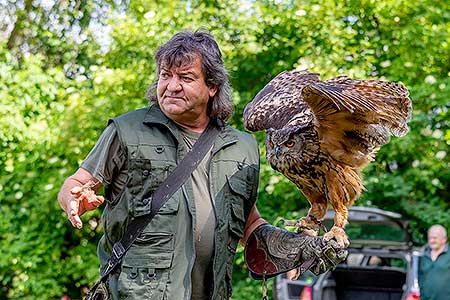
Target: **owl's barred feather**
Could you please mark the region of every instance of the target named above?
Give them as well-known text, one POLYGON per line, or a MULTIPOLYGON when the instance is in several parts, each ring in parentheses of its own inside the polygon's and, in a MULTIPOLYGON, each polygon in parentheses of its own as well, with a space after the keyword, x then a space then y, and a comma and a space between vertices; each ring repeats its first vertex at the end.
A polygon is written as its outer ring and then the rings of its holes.
MULTIPOLYGON (((341 76, 324 81, 320 80, 319 75, 303 71, 284 72, 279 74, 266 85, 244 109, 244 125, 249 131, 267 130, 267 158, 271 165, 286 176, 299 187, 311 203, 310 216, 318 220, 324 217, 327 202, 336 209, 335 225, 342 228, 347 220, 347 205, 352 205, 359 196, 362 188, 361 170, 372 160, 379 147, 389 142, 390 135, 404 136, 409 130, 407 123, 411 119, 412 106, 408 90, 402 84, 377 80, 357 80, 341 76)), ((346 243, 345 235, 338 238, 338 242, 346 243)), ((337 229, 331 234, 336 238, 337 229)))

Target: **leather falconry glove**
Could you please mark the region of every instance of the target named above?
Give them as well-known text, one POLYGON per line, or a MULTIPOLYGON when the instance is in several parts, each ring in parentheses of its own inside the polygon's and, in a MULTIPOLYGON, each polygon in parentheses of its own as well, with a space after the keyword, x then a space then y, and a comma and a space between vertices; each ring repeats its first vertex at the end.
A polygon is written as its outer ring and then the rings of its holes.
POLYGON ((247 240, 244 256, 248 268, 253 278, 258 279, 269 278, 294 269, 300 267, 299 271, 299 275, 309 269, 316 275, 323 273, 333 268, 345 259, 348 253, 345 249, 341 248, 335 240, 325 241, 319 236, 315 237, 289 231, 267 224, 258 227, 252 232, 247 240))

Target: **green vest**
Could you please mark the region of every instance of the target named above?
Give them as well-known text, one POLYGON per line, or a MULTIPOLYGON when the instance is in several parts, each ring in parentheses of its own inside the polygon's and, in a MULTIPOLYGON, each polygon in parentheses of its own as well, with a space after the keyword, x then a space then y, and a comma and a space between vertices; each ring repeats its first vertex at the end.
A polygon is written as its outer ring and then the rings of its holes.
MULTIPOLYGON (((196 212, 191 183, 188 179, 185 184, 165 204, 124 256, 121 267, 109 277, 108 284, 112 299, 180 299, 191 300, 191 272, 195 259, 194 225, 196 212)), ((185 155, 187 151, 177 126, 163 114, 157 105, 131 112, 113 119, 120 141, 127 151, 128 177, 125 187, 116 199, 111 199, 106 190, 107 202, 102 218, 105 233, 99 243, 98 251, 101 267, 105 265, 113 244, 121 238, 131 218, 149 214, 152 194, 185 155)), ((228 299, 231 294, 232 267, 238 241, 243 235, 244 226, 250 211, 256 201, 259 171, 259 154, 256 140, 250 135, 236 130, 228 126, 223 126, 214 144, 209 169, 209 190, 214 203, 214 210, 217 220, 214 233, 213 284, 211 299, 228 299)))

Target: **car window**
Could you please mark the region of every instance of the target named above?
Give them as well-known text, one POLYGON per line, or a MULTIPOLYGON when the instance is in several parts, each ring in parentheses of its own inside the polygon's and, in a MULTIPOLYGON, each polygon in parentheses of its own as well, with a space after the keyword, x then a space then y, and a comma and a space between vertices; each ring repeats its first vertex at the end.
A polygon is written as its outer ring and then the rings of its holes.
POLYGON ((349 253, 346 260, 346 264, 350 266, 360 266, 362 263, 364 256, 363 254, 359 253, 349 253))
MULTIPOLYGON (((406 233, 398 224, 394 222, 376 223, 350 223, 344 228, 350 240, 367 240, 386 241, 403 242, 408 240, 406 233)), ((332 222, 326 222, 329 220, 325 221, 325 225, 329 228, 332 226, 332 222)))
POLYGON ((370 256, 367 264, 368 266, 381 267, 393 267, 400 268, 404 270, 408 269, 407 268, 407 263, 405 259, 393 257, 370 256))

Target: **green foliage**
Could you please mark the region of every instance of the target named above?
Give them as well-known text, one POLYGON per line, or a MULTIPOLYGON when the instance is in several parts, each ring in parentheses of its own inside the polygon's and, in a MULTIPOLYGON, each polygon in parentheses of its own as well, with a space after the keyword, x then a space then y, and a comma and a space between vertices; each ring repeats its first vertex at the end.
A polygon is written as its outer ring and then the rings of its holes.
MULTIPOLYGON (((295 68, 320 72, 325 79, 343 74, 358 78, 381 78, 402 82, 410 89, 414 109, 410 133, 404 138, 394 139, 380 150, 375 161, 364 172, 366 189, 357 205, 378 207, 402 213, 410 221, 416 241, 423 244, 427 227, 436 222, 450 228, 449 184, 450 180, 450 117, 448 99, 450 92, 450 4, 428 0, 412 1, 268 1, 213 0, 209 1, 132 1, 125 3, 99 1, 66 1, 60 7, 44 8, 35 2, 29 10, 10 0, 6 11, 19 14, 14 40, 0 41, 0 156, 0 267, 0 299, 56 299, 68 294, 73 299, 80 299, 87 286, 97 277, 96 244, 101 234, 100 210, 83 215, 85 226, 81 232, 72 228, 56 201, 57 192, 64 179, 74 172, 95 141, 110 117, 146 105, 145 90, 155 80, 153 56, 157 47, 177 31, 204 27, 216 36, 231 74, 236 112, 231 124, 242 129, 242 110, 258 90, 280 71, 295 68)), ((262 215, 271 223, 276 223, 280 217, 291 219, 301 217, 308 203, 293 184, 270 168, 265 161, 264 133, 256 133, 262 155, 258 207, 262 215)), ((240 247, 235 264, 233 299, 254 299, 260 297, 260 283, 247 277, 240 247)))

